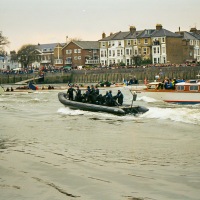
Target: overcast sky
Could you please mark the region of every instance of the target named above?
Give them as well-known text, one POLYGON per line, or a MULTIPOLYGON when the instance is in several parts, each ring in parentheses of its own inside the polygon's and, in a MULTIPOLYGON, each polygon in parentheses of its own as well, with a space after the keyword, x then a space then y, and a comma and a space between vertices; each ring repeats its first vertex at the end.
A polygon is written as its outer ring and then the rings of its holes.
POLYGON ((135 26, 137 30, 141 30, 155 27, 158 23, 162 24, 165 29, 176 32, 180 25, 181 30, 189 31, 191 27, 195 27, 200 30, 200 0, 0 0, 0 31, 2 31, 4 36, 7 36, 10 42, 9 49, 7 50, 18 50, 23 44, 36 44, 55 43, 59 42, 61 43, 66 41, 66 35, 70 38, 78 38, 82 40, 89 41, 99 40, 104 31, 108 36, 111 32, 124 31, 128 31, 130 26, 135 26))

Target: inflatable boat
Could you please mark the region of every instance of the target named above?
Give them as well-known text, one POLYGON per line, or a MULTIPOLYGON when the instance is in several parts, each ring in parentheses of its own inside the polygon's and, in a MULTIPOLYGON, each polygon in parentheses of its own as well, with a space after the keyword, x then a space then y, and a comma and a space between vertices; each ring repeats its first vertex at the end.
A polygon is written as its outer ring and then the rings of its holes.
POLYGON ((67 99, 67 94, 62 92, 59 92, 58 94, 58 98, 60 102, 64 105, 69 107, 73 109, 77 109, 81 110, 97 112, 105 112, 118 115, 134 114, 138 114, 147 112, 149 109, 142 106, 133 106, 129 105, 119 106, 112 106, 112 107, 104 105, 99 105, 95 104, 85 103, 74 101, 67 99))

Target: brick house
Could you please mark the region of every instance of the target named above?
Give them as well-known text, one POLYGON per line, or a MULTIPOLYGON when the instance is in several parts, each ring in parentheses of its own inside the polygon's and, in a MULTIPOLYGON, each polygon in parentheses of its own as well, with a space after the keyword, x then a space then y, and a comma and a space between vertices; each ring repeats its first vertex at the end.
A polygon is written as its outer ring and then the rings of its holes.
POLYGON ((94 65, 96 66, 99 65, 99 45, 98 41, 71 41, 62 48, 63 58, 63 62, 64 66, 69 66, 73 68, 76 68, 77 66, 94 65))

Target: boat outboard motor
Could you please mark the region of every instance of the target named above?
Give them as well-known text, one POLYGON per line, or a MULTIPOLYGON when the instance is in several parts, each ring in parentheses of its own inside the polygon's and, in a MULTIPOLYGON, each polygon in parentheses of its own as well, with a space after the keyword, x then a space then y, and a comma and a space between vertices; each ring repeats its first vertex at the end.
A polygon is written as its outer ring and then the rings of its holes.
POLYGON ((135 91, 134 90, 133 97, 133 101, 136 101, 137 97, 137 95, 135 91))

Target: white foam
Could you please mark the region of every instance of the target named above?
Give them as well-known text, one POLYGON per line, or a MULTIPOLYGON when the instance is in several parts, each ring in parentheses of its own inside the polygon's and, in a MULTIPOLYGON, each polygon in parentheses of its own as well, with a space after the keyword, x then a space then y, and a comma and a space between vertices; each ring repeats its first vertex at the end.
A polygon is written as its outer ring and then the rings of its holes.
POLYGON ((195 109, 183 108, 164 108, 152 107, 148 109, 150 110, 139 117, 144 118, 148 118, 165 120, 168 119, 168 120, 180 122, 192 124, 200 124, 200 113, 199 109, 195 109))
POLYGON ((137 101, 152 102, 160 102, 160 100, 157 100, 153 98, 145 96, 141 96, 143 97, 139 97, 138 96, 137 101))

